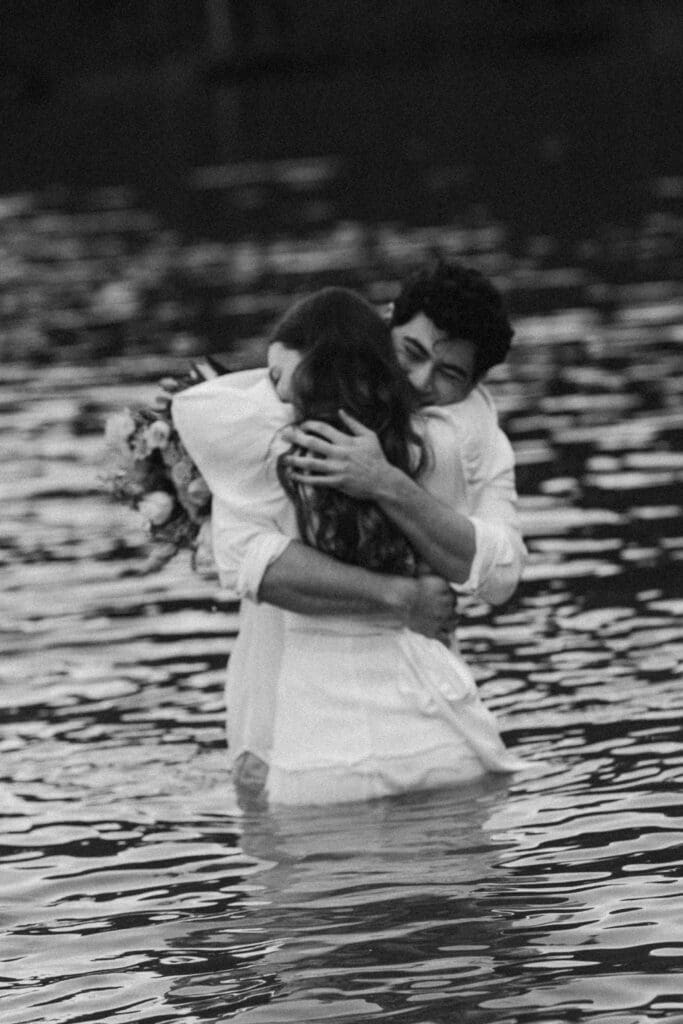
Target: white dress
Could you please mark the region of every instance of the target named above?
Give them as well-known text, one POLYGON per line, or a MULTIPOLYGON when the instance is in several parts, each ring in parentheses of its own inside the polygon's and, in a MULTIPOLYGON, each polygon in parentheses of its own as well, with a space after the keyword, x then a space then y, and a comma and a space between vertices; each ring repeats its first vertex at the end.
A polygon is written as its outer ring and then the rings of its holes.
MULTIPOLYGON (((298 615, 247 602, 243 624, 246 632, 231 671, 249 670, 254 686, 251 702, 242 698, 232 706, 239 725, 231 746, 255 751, 269 762, 268 793, 271 803, 293 804, 345 802, 465 782, 491 771, 510 772, 527 766, 504 747, 494 718, 481 703, 472 674, 458 652, 403 628, 392 628, 380 619, 298 615), (257 629, 262 612, 262 624, 277 629, 275 645, 257 629), (262 661, 261 672, 254 668, 254 659, 262 661)), ((174 418, 186 445, 218 497, 214 512, 220 548, 221 532, 249 524, 240 549, 258 548, 258 558, 242 558, 232 580, 238 591, 247 595, 254 585, 238 575, 259 575, 297 534, 292 505, 278 484, 274 465, 279 451, 277 422, 287 422, 287 413, 273 406, 267 383, 257 377, 242 390, 236 380, 193 388, 203 404, 220 389, 223 397, 223 433, 217 438, 219 416, 200 421, 192 412, 192 393, 184 392, 174 402, 174 418)), ((477 464, 474 448, 486 431, 463 431, 447 410, 430 410, 423 422, 433 457, 421 483, 436 496, 468 515, 472 502, 467 466, 477 464)), ((229 738, 232 713, 228 694, 229 738)))
MULTIPOLYGON (((495 718, 481 702, 472 673, 453 642, 453 649, 404 628, 394 628, 370 617, 314 617, 285 612, 282 658, 276 685, 276 711, 267 790, 272 804, 322 804, 369 799, 416 790, 431 789, 466 782, 490 772, 510 772, 526 766, 503 745, 495 718)), ((431 451, 430 464, 420 483, 437 496, 461 494, 461 509, 467 509, 467 482, 449 416, 434 409, 424 417, 424 429, 431 451)))

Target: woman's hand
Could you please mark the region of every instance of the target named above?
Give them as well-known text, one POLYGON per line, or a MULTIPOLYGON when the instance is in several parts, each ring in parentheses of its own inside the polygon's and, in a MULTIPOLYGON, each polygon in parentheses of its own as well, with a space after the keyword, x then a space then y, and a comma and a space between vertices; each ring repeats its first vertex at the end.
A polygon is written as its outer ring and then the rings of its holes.
POLYGON ((341 409, 338 414, 352 433, 347 434, 323 422, 311 420, 283 432, 283 437, 291 443, 305 449, 310 454, 302 455, 290 455, 285 457, 292 478, 295 482, 315 486, 332 487, 352 497, 360 499, 377 499, 388 484, 394 469, 385 457, 376 434, 341 409))

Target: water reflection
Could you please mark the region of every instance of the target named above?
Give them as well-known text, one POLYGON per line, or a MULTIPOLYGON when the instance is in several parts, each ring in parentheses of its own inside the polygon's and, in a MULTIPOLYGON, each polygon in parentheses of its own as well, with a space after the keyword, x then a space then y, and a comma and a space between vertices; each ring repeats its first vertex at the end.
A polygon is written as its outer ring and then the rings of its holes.
MULTIPOLYGON (((281 991, 275 1019, 310 1020, 331 1016, 362 1020, 366 1015, 423 1012, 426 1002, 432 1015, 446 1009, 456 989, 466 1011, 465 985, 488 971, 505 926, 477 897, 476 886, 497 867, 504 842, 492 840, 482 829, 488 814, 505 787, 496 782, 454 799, 452 794, 436 794, 427 799, 407 799, 342 810, 304 811, 246 820, 241 847, 267 867, 261 877, 260 905, 243 922, 251 953, 263 959, 258 971, 270 978, 271 992, 281 991)), ((168 997, 182 1001, 195 988, 195 979, 175 985, 168 997)), ((246 1020, 271 1020, 270 1012, 260 1009, 244 1013, 246 1020)), ((226 1011, 225 994, 214 989, 217 1015, 226 1011)), ((230 934, 231 949, 241 940, 240 926, 233 923, 230 934)), ((203 941, 215 943, 217 935, 202 931, 203 941)))
MULTIPOLYGON (((100 420, 109 409, 145 401, 172 357, 106 358, 93 365, 7 366, 0 386, 2 548, 0 704, 3 942, 0 1008, 6 1024, 244 1019, 253 1022, 336 1020, 521 1024, 570 1020, 626 1024, 678 1018, 683 1014, 680 789, 683 775, 681 538, 680 314, 683 298, 668 256, 628 277, 613 245, 611 277, 595 245, 568 266, 550 266, 539 241, 522 258, 505 251, 505 233, 496 225, 474 231, 446 229, 441 240, 501 275, 517 312, 518 340, 509 364, 496 370, 491 384, 518 457, 522 513, 531 556, 518 597, 494 613, 475 604, 466 609, 460 635, 486 701, 500 717, 508 741, 546 766, 533 777, 344 809, 244 815, 236 806, 224 763, 223 672, 236 627, 236 609, 179 559, 150 579, 125 574, 141 562, 144 538, 135 517, 104 502, 97 488, 100 420)), ((347 226, 299 251, 300 264, 287 262, 295 239, 227 255, 257 275, 239 277, 242 312, 263 307, 259 266, 270 266, 269 313, 319 260, 320 279, 353 265, 375 298, 383 301, 404 261, 437 238, 437 229, 403 234, 392 226, 370 228, 347 226)))

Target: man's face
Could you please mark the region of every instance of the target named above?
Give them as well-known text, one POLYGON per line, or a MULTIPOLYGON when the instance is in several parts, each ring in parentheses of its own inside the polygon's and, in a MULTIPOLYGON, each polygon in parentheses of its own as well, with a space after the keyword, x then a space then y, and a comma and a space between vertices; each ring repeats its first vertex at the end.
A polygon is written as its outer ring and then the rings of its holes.
POLYGON ((423 405, 446 405, 462 401, 469 393, 474 385, 475 345, 467 339, 453 339, 440 329, 423 313, 419 312, 410 321, 392 328, 392 337, 397 358, 423 405))
POLYGON ((295 349, 286 348, 280 341, 273 341, 268 348, 267 356, 269 376, 278 397, 282 402, 289 403, 293 401, 292 380, 293 375, 302 358, 302 353, 295 349))

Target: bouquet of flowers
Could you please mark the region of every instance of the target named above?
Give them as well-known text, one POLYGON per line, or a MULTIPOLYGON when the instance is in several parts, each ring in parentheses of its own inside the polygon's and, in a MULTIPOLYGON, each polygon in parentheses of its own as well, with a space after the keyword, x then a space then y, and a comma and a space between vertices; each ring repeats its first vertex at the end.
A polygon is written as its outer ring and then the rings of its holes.
POLYGON ((171 403, 173 394, 226 371, 216 360, 208 359, 192 364, 188 372, 180 377, 165 377, 160 382, 161 393, 151 405, 133 412, 127 408, 108 417, 105 424, 105 441, 107 448, 107 464, 99 479, 114 499, 136 509, 147 523, 150 541, 149 557, 138 572, 144 574, 160 569, 183 548, 191 551, 193 568, 205 575, 209 574, 205 565, 198 566, 198 552, 210 550, 211 492, 182 444, 171 417, 171 403))

